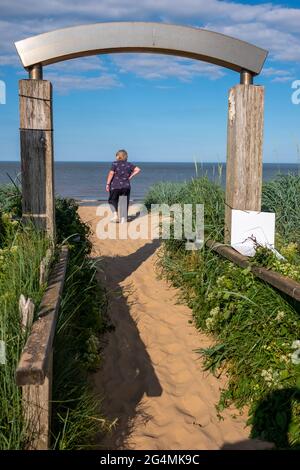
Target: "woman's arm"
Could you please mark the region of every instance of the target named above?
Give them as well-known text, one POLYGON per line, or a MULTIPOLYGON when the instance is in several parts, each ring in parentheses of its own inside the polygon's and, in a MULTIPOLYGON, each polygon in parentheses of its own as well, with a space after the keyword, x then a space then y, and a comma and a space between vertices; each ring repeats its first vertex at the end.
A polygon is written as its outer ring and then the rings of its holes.
POLYGON ((130 179, 131 179, 139 173, 140 173, 141 169, 139 167, 135 166, 135 167, 129 178, 130 179))
POLYGON ((107 177, 106 187, 106 191, 109 192, 110 188, 110 184, 112 180, 114 175, 114 171, 110 170, 107 177))

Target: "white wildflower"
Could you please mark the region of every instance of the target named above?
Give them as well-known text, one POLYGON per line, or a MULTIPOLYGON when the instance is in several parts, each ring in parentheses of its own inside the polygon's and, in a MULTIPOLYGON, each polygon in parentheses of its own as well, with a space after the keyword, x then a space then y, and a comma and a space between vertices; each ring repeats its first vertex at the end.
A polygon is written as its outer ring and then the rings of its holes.
POLYGON ((262 370, 261 375, 264 379, 266 383, 266 385, 270 387, 273 385, 277 384, 277 383, 279 379, 279 372, 277 371, 273 371, 272 367, 267 370, 262 370))
POLYGON ((207 295, 207 300, 209 301, 213 300, 214 296, 214 294, 215 293, 211 292, 207 295))
POLYGON ((289 361, 289 360, 288 356, 284 355, 281 355, 280 357, 280 361, 283 362, 288 363, 289 361))
POLYGON ((283 311, 279 311, 277 314, 276 319, 275 317, 276 321, 280 322, 284 317, 285 316, 285 312, 283 311))
POLYGON ((291 362, 295 365, 299 365, 300 363, 300 349, 298 349, 294 351, 291 355, 291 362))
POLYGON ((217 316, 219 314, 220 310, 220 309, 218 306, 214 308, 210 311, 210 316, 213 318, 217 316))
POLYGON ((217 286, 218 285, 221 285, 223 282, 225 278, 225 276, 223 275, 221 276, 219 276, 216 281, 217 286))
POLYGON ((264 370, 261 372, 261 376, 265 379, 266 382, 271 382, 273 380, 272 369, 267 369, 269 370, 264 370))
POLYGON ((211 330, 213 328, 214 324, 214 319, 210 317, 206 319, 206 326, 208 330, 211 330))
POLYGON ((294 341, 293 342, 291 347, 293 348, 291 349, 296 349, 300 348, 300 340, 296 340, 294 341))

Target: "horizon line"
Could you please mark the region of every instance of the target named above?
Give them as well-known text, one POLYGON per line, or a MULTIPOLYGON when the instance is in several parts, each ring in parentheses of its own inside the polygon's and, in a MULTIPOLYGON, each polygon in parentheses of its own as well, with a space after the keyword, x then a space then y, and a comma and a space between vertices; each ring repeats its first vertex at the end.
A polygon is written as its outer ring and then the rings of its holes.
MULTIPOLYGON (((134 162, 139 163, 153 163, 158 164, 173 163, 175 164, 180 163, 189 164, 187 163, 194 164, 214 164, 218 165, 222 164, 226 164, 226 161, 157 161, 153 160, 149 161, 137 160, 133 160, 134 162)), ((54 160, 54 164, 59 163, 110 163, 115 160, 54 160)), ((279 165, 287 164, 300 165, 300 161, 292 161, 270 162, 266 161, 268 162, 263 162, 263 164, 281 164, 279 165)), ((0 160, 0 164, 3 163, 21 163, 21 160, 0 160)))

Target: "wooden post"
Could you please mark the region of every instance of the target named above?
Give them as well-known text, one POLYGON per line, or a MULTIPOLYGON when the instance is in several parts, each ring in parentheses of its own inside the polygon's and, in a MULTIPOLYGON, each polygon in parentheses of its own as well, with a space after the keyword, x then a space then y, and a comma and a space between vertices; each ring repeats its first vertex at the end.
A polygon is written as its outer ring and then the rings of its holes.
POLYGON ((26 430, 26 434, 28 441, 28 450, 48 450, 50 446, 50 438, 52 406, 52 385, 53 363, 53 348, 49 354, 48 368, 43 385, 28 385, 22 386, 22 404, 24 415, 24 419, 27 426, 26 430))
POLYGON ((21 158, 22 184, 22 208, 24 220, 31 220, 40 228, 46 231, 54 241, 55 235, 54 194, 53 165, 53 130, 52 107, 52 86, 50 81, 29 79, 19 81, 20 111, 20 136, 21 158))
POLYGON ((48 449, 51 432, 52 381, 53 367, 53 344, 56 326, 66 273, 68 258, 68 248, 63 246, 58 260, 54 266, 49 277, 47 288, 40 303, 37 319, 33 324, 32 328, 22 352, 18 366, 16 370, 16 384, 22 387, 22 403, 25 423, 26 427, 27 449, 48 449))
POLYGON ((231 209, 261 211, 262 172, 264 105, 264 87, 252 85, 237 85, 230 89, 229 96, 227 147, 226 181, 225 234, 225 243, 230 243, 231 229, 231 209))

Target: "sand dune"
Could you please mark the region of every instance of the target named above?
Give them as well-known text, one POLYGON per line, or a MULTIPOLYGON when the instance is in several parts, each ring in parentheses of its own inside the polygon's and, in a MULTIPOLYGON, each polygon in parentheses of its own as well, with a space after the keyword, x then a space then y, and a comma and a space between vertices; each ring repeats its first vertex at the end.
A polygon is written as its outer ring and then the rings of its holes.
MULTIPOLYGON (((118 418, 118 423, 114 431, 100 445, 107 449, 163 449, 167 450, 188 449, 253 449, 266 448, 266 443, 248 439, 249 431, 245 424, 247 417, 232 409, 223 413, 223 420, 218 419, 215 408, 223 381, 202 370, 201 357, 194 351, 198 348, 209 345, 212 341, 203 334, 199 333, 189 321, 192 317, 190 309, 176 302, 178 292, 163 280, 159 280, 155 272, 155 264, 159 241, 135 240, 99 240, 93 235, 93 257, 102 257, 100 276, 109 291, 110 303, 109 314, 116 330, 107 335, 102 368, 94 376, 95 388, 104 396, 103 411, 111 420, 118 418)), ((89 222, 94 230, 99 219, 95 207, 81 207, 79 211, 82 219, 89 222)))

